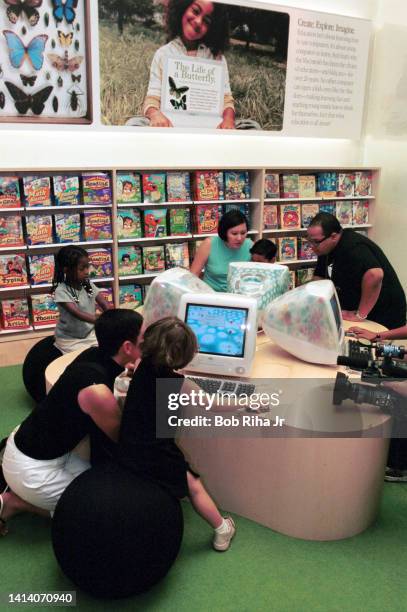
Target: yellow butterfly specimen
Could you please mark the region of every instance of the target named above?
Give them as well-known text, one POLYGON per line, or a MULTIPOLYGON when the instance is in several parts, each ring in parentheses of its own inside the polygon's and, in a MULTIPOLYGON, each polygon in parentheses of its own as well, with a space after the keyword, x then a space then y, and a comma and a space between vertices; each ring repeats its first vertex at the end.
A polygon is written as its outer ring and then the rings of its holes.
POLYGON ((74 56, 68 59, 68 51, 65 51, 63 57, 53 53, 46 54, 51 63, 53 67, 60 71, 66 71, 73 72, 77 70, 82 62, 84 58, 83 56, 74 56))
POLYGON ((62 47, 68 47, 72 44, 73 38, 73 32, 70 32, 66 34, 59 30, 58 31, 58 38, 59 42, 62 47))

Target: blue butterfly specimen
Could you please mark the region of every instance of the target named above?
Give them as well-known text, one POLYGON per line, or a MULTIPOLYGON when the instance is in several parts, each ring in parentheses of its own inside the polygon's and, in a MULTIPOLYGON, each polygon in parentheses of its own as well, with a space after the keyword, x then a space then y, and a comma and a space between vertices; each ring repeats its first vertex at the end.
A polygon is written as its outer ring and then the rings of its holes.
POLYGON ((38 71, 42 68, 44 58, 43 54, 48 36, 44 34, 34 37, 26 47, 17 34, 9 30, 4 30, 3 33, 6 39, 11 64, 15 68, 20 68, 25 58, 28 59, 34 69, 38 71))
POLYGON ((36 9, 42 5, 42 0, 5 0, 5 2, 8 6, 7 11, 7 16, 11 23, 15 24, 22 13, 25 14, 31 26, 35 26, 39 20, 39 11, 36 9))
POLYGON ((62 22, 64 18, 68 24, 72 24, 76 17, 75 9, 77 8, 78 0, 65 0, 65 2, 62 0, 52 0, 53 10, 53 16, 57 22, 62 22))

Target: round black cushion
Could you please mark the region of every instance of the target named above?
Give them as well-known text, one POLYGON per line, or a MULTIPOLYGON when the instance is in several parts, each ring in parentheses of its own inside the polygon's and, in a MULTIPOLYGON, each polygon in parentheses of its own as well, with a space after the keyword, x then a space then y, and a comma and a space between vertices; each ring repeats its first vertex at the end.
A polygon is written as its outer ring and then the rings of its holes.
POLYGON ((36 402, 40 402, 46 396, 45 371, 48 365, 54 360, 63 354, 54 346, 55 336, 47 336, 34 345, 27 354, 23 366, 23 382, 29 394, 36 402))
POLYGON ((183 516, 179 501, 156 484, 141 479, 115 466, 100 468, 92 468, 75 479, 64 492, 57 505, 52 523, 52 539, 54 552, 62 570, 80 589, 100 598, 118 598, 138 594, 150 588, 166 575, 178 554, 183 534, 183 516))

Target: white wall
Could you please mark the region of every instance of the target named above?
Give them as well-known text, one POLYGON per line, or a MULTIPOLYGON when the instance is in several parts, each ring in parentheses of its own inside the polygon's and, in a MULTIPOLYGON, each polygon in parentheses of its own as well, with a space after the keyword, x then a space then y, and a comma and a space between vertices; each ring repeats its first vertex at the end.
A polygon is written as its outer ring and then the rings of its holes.
POLYGON ((380 0, 376 22, 377 26, 372 64, 372 73, 371 86, 368 98, 368 109, 364 157, 367 164, 382 166, 382 172, 379 195, 379 202, 376 211, 374 238, 383 249, 395 268, 404 287, 407 292, 407 190, 406 175, 407 153, 407 3, 401 0, 380 0))

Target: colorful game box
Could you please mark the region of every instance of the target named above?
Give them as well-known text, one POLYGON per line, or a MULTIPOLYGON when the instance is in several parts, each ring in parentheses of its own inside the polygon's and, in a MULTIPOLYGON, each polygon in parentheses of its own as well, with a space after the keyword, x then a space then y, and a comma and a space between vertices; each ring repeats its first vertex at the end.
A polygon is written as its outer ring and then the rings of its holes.
POLYGON ((299 175, 299 198, 316 198, 316 181, 314 175, 299 175))
POLYGON ((340 197, 354 197, 355 181, 355 177, 354 173, 338 173, 338 177, 337 194, 340 197))
POLYGON ((352 216, 354 225, 363 225, 369 223, 369 203, 366 201, 352 201, 352 216))
POLYGON ((180 236, 184 235, 189 234, 191 230, 190 215, 190 208, 169 208, 169 221, 170 235, 176 236, 180 236))
POLYGON ((159 245, 157 246, 149 246, 143 247, 143 264, 145 273, 160 272, 165 271, 165 256, 164 245, 159 245))
POLYGON ((296 285, 299 286, 306 283, 307 282, 312 281, 314 273, 314 268, 310 267, 306 268, 303 268, 297 269, 296 274, 296 285))
POLYGON ((54 255, 50 254, 42 254, 38 255, 31 255, 29 258, 29 269, 31 285, 35 286, 47 284, 51 284, 53 280, 55 264, 54 255))
POLYGON ((130 172, 126 173, 117 173, 116 178, 117 202, 118 204, 141 203, 142 199, 141 184, 141 175, 135 172, 130 172))
POLYGON ((24 176, 23 179, 25 202, 26 207, 44 206, 51 206, 51 185, 49 177, 29 176, 24 176))
POLYGON ((266 173, 265 175, 264 194, 264 198, 269 199, 273 199, 280 198, 280 177, 278 173, 266 173))
POLYGON ((22 221, 20 215, 11 215, 5 214, 4 216, 0 216, 0 247, 5 247, 24 246, 24 242, 22 225, 22 221))
POLYGON ((301 228, 301 208, 299 204, 281 204, 280 207, 280 220, 282 229, 297 229, 301 228))
POLYGON ((31 297, 31 303, 32 317, 34 328, 52 325, 57 323, 59 316, 58 308, 51 294, 33 294, 31 297))
POLYGON ((80 193, 79 176, 59 175, 53 177, 53 182, 55 205, 58 206, 64 206, 66 205, 75 206, 80 204, 80 193))
POLYGON ((119 247, 118 252, 118 270, 119 276, 127 276, 138 275, 143 273, 142 262, 142 249, 138 246, 127 246, 125 247, 119 247))
POLYGON ((232 210, 237 210, 243 214, 246 218, 248 222, 249 227, 250 225, 250 207, 249 203, 241 202, 237 202, 235 203, 228 203, 223 205, 223 214, 224 214, 232 210))
POLYGON ((341 225, 352 225, 352 201, 336 201, 336 216, 339 221, 341 225))
POLYGON ((316 256, 310 244, 307 239, 303 237, 299 237, 298 240, 298 259, 303 260, 307 260, 314 259, 317 257, 316 256))
POLYGON ((189 250, 187 241, 180 243, 169 243, 165 245, 165 258, 166 268, 168 269, 176 267, 180 267, 189 269, 189 250))
POLYGON ((337 193, 337 172, 321 172, 317 174, 317 196, 322 197, 336 197, 337 193))
POLYGON ((199 201, 203 201, 224 200, 224 185, 223 174, 221 171, 213 170, 204 170, 200 171, 194 171, 192 175, 193 183, 194 198, 199 201))
POLYGON ((55 214, 55 232, 56 242, 63 243, 79 242, 81 239, 81 232, 80 213, 74 214, 55 214))
POLYGON ((52 219, 52 215, 40 215, 29 215, 25 217, 27 236, 27 244, 32 245, 49 244, 53 244, 52 219))
POLYGON ((283 198, 299 198, 299 174, 295 173, 296 174, 283 174, 280 178, 281 181, 280 190, 283 198))
POLYGON ((85 205, 109 205, 112 201, 112 194, 109 174, 102 172, 95 173, 83 173, 82 176, 83 201, 85 205))
POLYGON ((166 220, 167 214, 167 208, 158 208, 154 209, 148 209, 144 210, 144 237, 160 237, 167 236, 167 224, 166 220))
POLYGON ((15 298, 11 299, 5 299, 1 301, 2 321, 3 328, 8 331, 26 329, 30 328, 29 317, 29 312, 27 300, 23 298, 15 298))
POLYGON ((0 254, 0 286, 5 288, 22 286, 28 284, 26 264, 24 254, 13 254, 0 254))
POLYGON ((112 256, 111 249, 107 248, 99 248, 97 249, 87 249, 88 256, 89 260, 89 276, 91 279, 96 278, 107 278, 112 277, 113 273, 112 256))
POLYGON ((355 173, 355 185, 354 196, 371 196, 372 180, 372 173, 369 171, 359 171, 355 173))
POLYGON ((218 205, 212 204, 203 204, 201 205, 196 205, 194 209, 195 214, 196 232, 199 234, 216 234, 218 226, 220 214, 218 205))
POLYGON ((251 196, 250 175, 248 171, 224 171, 225 200, 240 200, 249 199, 251 196))
POLYGON ((167 190, 167 198, 169 202, 190 201, 191 199, 190 177, 189 172, 167 172, 166 180, 167 190))
POLYGON ((108 240, 112 238, 112 231, 110 211, 102 209, 95 209, 90 211, 88 210, 84 212, 84 237, 86 241, 99 240, 108 240))
POLYGON ((263 213, 263 229, 279 229, 278 212, 278 208, 279 208, 277 204, 264 204, 263 213))
POLYGON ((302 227, 307 228, 314 217, 318 214, 320 209, 319 204, 313 203, 307 203, 301 205, 301 219, 302 227))
POLYGON ((19 182, 18 177, 14 176, 0 176, 0 208, 17 208, 22 206, 20 193, 19 182))
POLYGON ((119 285, 119 307, 128 309, 135 310, 143 304, 142 289, 141 285, 133 284, 128 284, 124 285, 119 285))
MULTIPOLYGON (((107 303, 113 306, 114 304, 113 293, 113 289, 110 287, 100 287, 99 295, 100 295, 104 298, 107 303)), ((98 313, 102 313, 103 311, 101 307, 96 303, 96 312, 98 313)))
POLYGON ((142 175, 143 199, 144 203, 153 203, 158 204, 166 201, 166 194, 165 189, 166 179, 166 175, 163 171, 163 173, 151 173, 142 175))
POLYGON ((328 213, 334 216, 336 215, 336 203, 334 202, 324 202, 319 205, 319 211, 328 213))
POLYGON ((278 239, 278 245, 279 261, 292 261, 297 260, 297 237, 282 237, 278 239))
POLYGON ((141 212, 135 208, 126 208, 117 210, 117 235, 118 239, 142 238, 141 221, 141 212))

